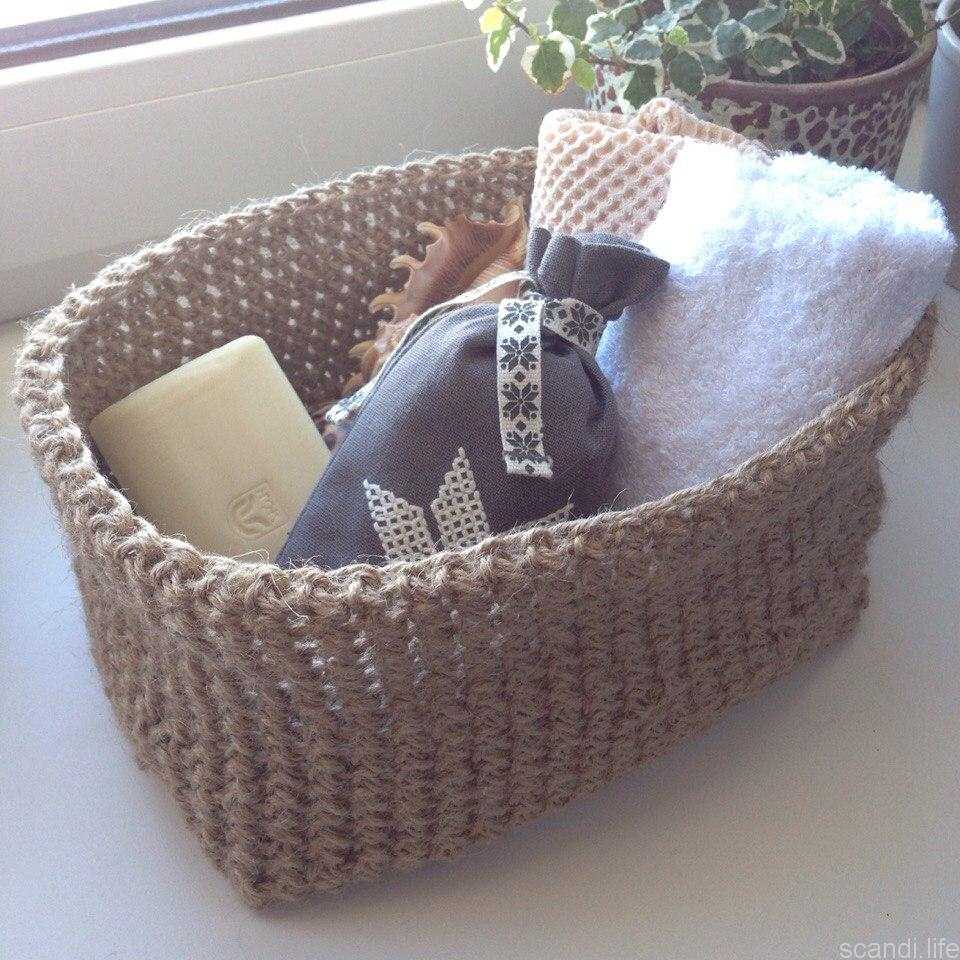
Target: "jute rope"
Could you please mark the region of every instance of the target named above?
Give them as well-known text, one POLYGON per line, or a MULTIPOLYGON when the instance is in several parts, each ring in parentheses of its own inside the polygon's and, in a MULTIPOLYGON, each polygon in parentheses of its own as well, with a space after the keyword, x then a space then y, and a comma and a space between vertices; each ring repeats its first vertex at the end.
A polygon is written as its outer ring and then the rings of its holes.
POLYGON ((721 479, 638 508, 490 540, 470 550, 382 568, 356 566, 330 572, 211 557, 158 533, 105 478, 87 443, 86 423, 105 406, 167 370, 244 332, 262 334, 310 408, 333 398, 351 369, 348 348, 371 333, 367 302, 397 277, 385 266, 395 252, 423 253, 414 225, 464 211, 492 217, 508 200, 529 197, 536 154, 529 149, 453 158, 360 174, 202 223, 110 266, 32 327, 19 358, 15 390, 27 436, 72 549, 95 659, 116 715, 143 765, 164 778, 211 858, 252 904, 289 899, 456 853, 589 790, 665 750, 829 641, 851 632, 866 601, 865 545, 879 523, 883 495, 875 452, 918 389, 936 321, 931 309, 906 345, 877 375, 790 437, 721 479))

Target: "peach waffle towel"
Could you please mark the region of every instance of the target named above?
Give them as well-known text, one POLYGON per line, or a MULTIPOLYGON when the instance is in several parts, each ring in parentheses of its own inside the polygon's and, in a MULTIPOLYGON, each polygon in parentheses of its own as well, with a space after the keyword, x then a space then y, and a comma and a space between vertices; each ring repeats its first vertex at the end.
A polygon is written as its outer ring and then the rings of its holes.
POLYGON ((537 167, 531 205, 531 225, 570 234, 589 229, 638 238, 652 221, 662 205, 667 192, 670 168, 683 144, 692 139, 725 144, 760 155, 764 149, 736 132, 696 118, 665 97, 648 102, 633 116, 567 109, 552 111, 543 120, 539 135, 537 167))

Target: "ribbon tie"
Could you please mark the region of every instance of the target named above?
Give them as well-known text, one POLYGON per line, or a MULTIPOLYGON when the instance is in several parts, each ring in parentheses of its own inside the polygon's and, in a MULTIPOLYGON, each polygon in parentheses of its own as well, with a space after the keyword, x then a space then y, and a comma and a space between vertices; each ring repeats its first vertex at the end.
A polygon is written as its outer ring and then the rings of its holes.
POLYGON ((583 302, 574 298, 552 299, 543 295, 532 281, 526 279, 521 284, 518 297, 501 300, 498 308, 496 354, 499 415, 503 457, 508 474, 552 479, 552 460, 545 451, 542 409, 542 329, 547 329, 591 354, 595 353, 606 322, 602 314, 583 302))

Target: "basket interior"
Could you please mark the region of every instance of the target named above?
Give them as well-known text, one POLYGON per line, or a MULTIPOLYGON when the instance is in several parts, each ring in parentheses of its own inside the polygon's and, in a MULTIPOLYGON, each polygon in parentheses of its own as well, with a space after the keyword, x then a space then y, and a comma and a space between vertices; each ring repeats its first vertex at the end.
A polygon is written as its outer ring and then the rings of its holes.
POLYGON ((265 339, 309 411, 338 396, 341 385, 355 369, 349 348, 370 336, 378 318, 369 314, 368 303, 378 294, 403 282, 405 273, 389 266, 395 254, 423 255, 425 240, 416 225, 423 221, 443 222, 461 213, 482 218, 498 217, 507 202, 519 199, 528 205, 533 176, 532 149, 455 158, 398 169, 382 169, 242 210, 196 226, 109 267, 85 293, 66 353, 64 376, 73 417, 83 428, 104 408, 166 372, 243 334, 258 334, 265 339))

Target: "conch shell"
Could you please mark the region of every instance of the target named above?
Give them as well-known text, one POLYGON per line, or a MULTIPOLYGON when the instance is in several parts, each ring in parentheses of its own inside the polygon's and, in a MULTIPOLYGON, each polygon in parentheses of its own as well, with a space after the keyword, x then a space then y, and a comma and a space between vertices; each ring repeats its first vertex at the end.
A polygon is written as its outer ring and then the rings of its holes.
MULTIPOLYGON (((380 322, 374 339, 356 344, 349 353, 359 361, 360 370, 345 385, 345 395, 349 395, 373 377, 399 342, 411 321, 432 306, 457 296, 502 274, 522 267, 526 253, 527 230, 521 203, 513 202, 504 207, 501 221, 475 221, 461 215, 441 226, 428 222, 417 224, 418 232, 433 240, 426 246, 424 259, 420 261, 409 255, 396 256, 391 262, 392 268, 409 270, 409 277, 401 290, 384 292, 370 302, 370 312, 389 311, 392 318, 380 322)), ((496 302, 516 292, 516 281, 497 288, 476 299, 479 301, 496 302)))

